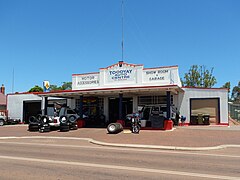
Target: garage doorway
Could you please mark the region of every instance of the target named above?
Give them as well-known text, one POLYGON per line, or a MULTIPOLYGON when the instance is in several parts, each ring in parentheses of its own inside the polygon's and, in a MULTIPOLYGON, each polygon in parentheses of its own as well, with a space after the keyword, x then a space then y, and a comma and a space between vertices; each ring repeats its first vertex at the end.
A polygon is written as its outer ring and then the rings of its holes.
POLYGON ((41 114, 41 101, 23 101, 23 122, 25 123, 29 123, 29 117, 34 116, 38 115, 36 114, 41 114))
POLYGON ((218 98, 191 98, 190 101, 190 123, 192 125, 201 125, 206 123, 199 121, 199 116, 209 116, 209 123, 206 124, 219 124, 220 122, 220 99, 218 98))
MULTIPOLYGON (((119 98, 109 98, 109 120, 110 124, 112 122, 116 122, 119 118, 119 98)), ((122 116, 124 120, 126 116, 128 114, 134 113, 133 112, 133 99, 131 98, 123 98, 122 103, 122 116)))

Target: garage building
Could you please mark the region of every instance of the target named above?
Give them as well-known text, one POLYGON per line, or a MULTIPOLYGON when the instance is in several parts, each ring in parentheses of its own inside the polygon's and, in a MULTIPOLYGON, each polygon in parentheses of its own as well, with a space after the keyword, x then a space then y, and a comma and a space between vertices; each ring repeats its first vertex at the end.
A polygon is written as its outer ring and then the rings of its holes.
MULTIPOLYGON (((125 119, 126 115, 135 112, 137 112, 144 107, 147 113, 147 107, 159 107, 159 112, 163 114, 166 119, 171 119, 173 115, 173 112, 179 112, 181 116, 187 117, 183 124, 192 125, 202 125, 206 124, 219 125, 228 125, 228 90, 223 88, 194 88, 182 87, 177 66, 171 66, 150 68, 146 68, 141 64, 131 64, 121 61, 105 68, 100 68, 98 72, 82 74, 72 74, 72 90, 53 92, 48 92, 37 94, 43 98, 42 105, 44 109, 44 105, 49 97, 55 97, 66 98, 68 99, 67 103, 70 107, 79 111, 80 117, 88 116, 90 118, 95 119, 93 123, 98 124, 99 122, 98 118, 101 114, 105 116, 105 122, 110 123, 119 120, 125 119), (205 120, 198 117, 208 116, 207 124, 205 120)), ((151 124, 147 126, 153 127, 151 124)))

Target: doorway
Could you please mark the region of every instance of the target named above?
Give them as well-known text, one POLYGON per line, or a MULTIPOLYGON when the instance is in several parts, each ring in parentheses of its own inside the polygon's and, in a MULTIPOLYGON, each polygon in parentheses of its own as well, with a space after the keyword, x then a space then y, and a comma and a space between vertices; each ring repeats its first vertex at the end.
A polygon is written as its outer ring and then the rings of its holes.
MULTIPOLYGON (((116 122, 119 118, 119 98, 109 98, 109 123, 116 122)), ((122 103, 122 116, 124 120, 126 116, 128 114, 134 113, 133 112, 133 98, 123 98, 122 103)))
POLYGON ((203 122, 196 121, 199 114, 204 116, 204 114, 207 114, 209 117, 209 123, 206 124, 219 124, 220 122, 220 99, 218 98, 191 98, 190 101, 190 114, 191 112, 190 124, 195 125, 203 124, 203 122))
POLYGON ((29 123, 29 117, 34 116, 38 115, 36 114, 41 114, 41 101, 24 101, 23 104, 23 122, 25 123, 29 123))

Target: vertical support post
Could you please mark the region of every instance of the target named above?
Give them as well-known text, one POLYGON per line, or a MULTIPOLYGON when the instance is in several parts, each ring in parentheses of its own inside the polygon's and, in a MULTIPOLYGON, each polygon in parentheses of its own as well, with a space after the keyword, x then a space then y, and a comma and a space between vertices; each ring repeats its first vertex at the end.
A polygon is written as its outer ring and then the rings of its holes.
POLYGON ((79 108, 79 113, 81 120, 83 117, 83 95, 80 95, 79 108))
POLYGON ((122 103, 123 95, 121 92, 119 95, 119 120, 122 120, 122 103))
POLYGON ((133 112, 138 112, 138 96, 133 96, 133 112))
POLYGON ((167 91, 167 119, 170 119, 170 117, 171 111, 170 113, 171 109, 170 111, 171 102, 171 98, 170 91, 167 91))
POLYGON ((106 118, 105 120, 106 122, 109 121, 109 101, 108 97, 104 97, 104 114, 106 118))
POLYGON ((44 115, 47 115, 47 111, 48 103, 48 97, 44 97, 44 115))

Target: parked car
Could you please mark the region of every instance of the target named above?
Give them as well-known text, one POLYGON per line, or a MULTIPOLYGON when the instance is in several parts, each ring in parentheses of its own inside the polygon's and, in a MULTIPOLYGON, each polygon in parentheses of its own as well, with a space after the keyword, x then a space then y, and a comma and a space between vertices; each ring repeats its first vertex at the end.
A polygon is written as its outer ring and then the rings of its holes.
MULTIPOLYGON (((152 105, 148 105, 141 107, 139 107, 139 114, 140 120, 144 120, 147 122, 145 123, 151 122, 151 118, 153 113, 158 114, 162 119, 166 119, 167 115, 167 108, 165 104, 156 104, 152 105)), ((125 125, 130 127, 131 125, 131 120, 134 115, 134 113, 130 114, 129 114, 126 116, 125 125)), ((171 116, 173 116, 173 112, 171 112, 171 116)))
POLYGON ((40 121, 42 116, 46 116, 48 120, 48 123, 51 129, 58 128, 60 127, 59 114, 53 106, 49 107, 47 107, 47 114, 43 115, 39 114, 35 117, 40 117, 36 119, 39 119, 39 123, 40 121))
POLYGON ((19 124, 21 122, 19 118, 7 118, 6 123, 7 124, 19 124))
POLYGON ((0 126, 3 126, 6 122, 6 116, 2 115, 0 115, 0 126))
POLYGON ((46 115, 48 118, 48 122, 51 128, 59 128, 60 124, 59 117, 58 113, 57 113, 55 108, 53 107, 47 107, 47 115, 46 115))
POLYGON ((59 111, 57 111, 53 108, 55 107, 48 107, 47 109, 47 113, 46 117, 48 118, 48 124, 49 124, 51 128, 61 128, 59 127, 64 125, 65 126, 69 126, 69 129, 75 129, 77 128, 77 124, 76 121, 79 117, 79 115, 72 109, 68 107, 61 107, 59 111), (62 119, 66 119, 66 124, 65 121, 62 123, 60 122, 61 118, 60 120, 61 117, 66 117, 62 119))
POLYGON ((156 111, 156 110, 166 118, 167 116, 167 109, 166 105, 147 105, 149 106, 144 106, 142 110, 141 111, 141 118, 146 120, 150 120, 150 115, 152 111, 156 111))
POLYGON ((20 119, 16 118, 8 118, 4 115, 0 115, 0 126, 3 126, 5 124, 19 124, 20 123, 20 119))
POLYGON ((62 107, 59 113, 59 118, 58 116, 60 123, 60 131, 65 131, 74 130, 78 129, 77 123, 77 119, 79 119, 79 116, 74 110, 67 107, 62 107))

